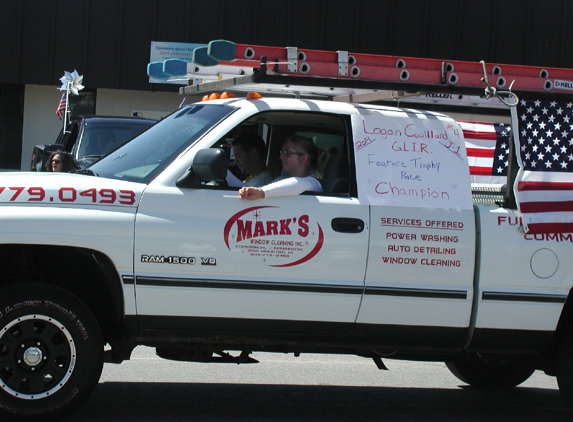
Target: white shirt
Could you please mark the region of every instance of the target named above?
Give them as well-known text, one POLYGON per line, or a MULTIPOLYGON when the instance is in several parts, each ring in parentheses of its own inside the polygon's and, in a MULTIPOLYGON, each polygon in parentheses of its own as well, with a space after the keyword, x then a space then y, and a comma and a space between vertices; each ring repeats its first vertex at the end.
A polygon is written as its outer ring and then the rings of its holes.
POLYGON ((274 182, 261 188, 265 194, 265 198, 271 198, 285 196, 291 196, 298 195, 306 191, 323 192, 322 184, 312 175, 305 177, 290 177, 282 179, 278 179, 274 182))

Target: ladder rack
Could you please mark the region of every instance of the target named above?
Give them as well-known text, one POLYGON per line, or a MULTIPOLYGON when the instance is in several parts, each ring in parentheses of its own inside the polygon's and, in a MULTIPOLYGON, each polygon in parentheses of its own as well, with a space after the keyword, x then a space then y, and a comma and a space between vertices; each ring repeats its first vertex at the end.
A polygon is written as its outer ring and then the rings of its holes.
POLYGON ((223 40, 216 40, 203 47, 195 48, 191 62, 175 59, 148 64, 148 75, 161 78, 186 78, 193 83, 180 89, 180 94, 193 95, 219 90, 262 91, 280 94, 339 97, 352 101, 354 96, 383 91, 394 91, 478 95, 486 95, 486 78, 492 91, 511 91, 520 95, 526 94, 541 97, 571 97, 573 93, 573 69, 549 68, 503 64, 487 64, 463 61, 454 61, 331 51, 239 44, 223 40))

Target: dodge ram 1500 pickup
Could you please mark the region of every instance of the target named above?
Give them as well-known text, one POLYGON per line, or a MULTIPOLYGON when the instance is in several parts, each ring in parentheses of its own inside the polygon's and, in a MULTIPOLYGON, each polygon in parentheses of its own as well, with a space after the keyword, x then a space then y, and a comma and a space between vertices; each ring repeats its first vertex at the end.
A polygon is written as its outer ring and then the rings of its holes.
POLYGON ((182 361, 252 363, 251 352, 355 354, 382 364, 380 355, 394 359, 443 361, 463 381, 482 388, 508 388, 518 385, 538 369, 556 377, 567 403, 573 405, 573 269, 571 232, 533 235, 525 230, 510 189, 500 188, 493 200, 474 203, 463 132, 458 123, 444 114, 379 106, 309 100, 261 98, 252 100, 235 98, 186 105, 101 160, 75 174, 3 173, 0 195, 0 410, 15 415, 66 415, 79 406, 97 385, 103 362, 122 362, 138 344, 154 347, 160 357, 182 361), (332 153, 320 180, 324 191, 247 202, 224 180, 233 160, 230 141, 247 130, 259 134, 266 142, 268 167, 275 177, 281 177, 279 155, 284 139, 291 134, 307 136, 332 153))

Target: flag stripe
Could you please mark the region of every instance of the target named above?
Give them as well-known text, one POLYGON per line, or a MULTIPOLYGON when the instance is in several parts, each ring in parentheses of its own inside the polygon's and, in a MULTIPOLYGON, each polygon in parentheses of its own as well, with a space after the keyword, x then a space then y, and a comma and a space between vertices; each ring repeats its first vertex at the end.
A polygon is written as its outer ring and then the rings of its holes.
POLYGON ((466 130, 470 132, 473 131, 481 133, 490 132, 494 134, 494 140, 496 131, 491 122, 486 122, 473 121, 463 120, 459 120, 458 122, 464 131, 466 130))
POLYGON ((541 202, 526 202, 521 204, 521 213, 536 213, 559 212, 573 212, 573 201, 543 201, 541 202))
POLYGON ((573 233, 573 223, 560 223, 551 222, 547 223, 529 223, 527 234, 535 234, 558 233, 573 233))
POLYGON ((540 191, 531 190, 529 191, 518 191, 520 202, 524 203, 529 202, 539 202, 541 197, 543 201, 553 202, 573 200, 573 191, 548 190, 540 191))
POLYGON ((469 165, 471 166, 485 168, 485 169, 491 176, 492 172, 493 158, 491 157, 487 158, 483 158, 469 157, 468 160, 469 165))
POLYGON ((554 211, 550 212, 528 213, 528 218, 530 218, 532 223, 538 223, 536 224, 549 222, 558 223, 564 223, 573 222, 571 219, 573 217, 573 213, 565 211, 554 211), (546 218, 550 216, 550 219, 546 218))
POLYGON ((495 131, 489 132, 473 130, 469 130, 465 129, 462 128, 464 136, 464 137, 473 139, 486 140, 496 141, 497 140, 497 136, 495 131))
POLYGON ((471 175, 480 176, 492 176, 491 171, 492 170, 484 167, 472 166, 470 164, 470 173, 471 175))
POLYGON ((476 157, 485 157, 492 158, 494 155, 494 151, 493 149, 477 148, 468 147, 466 146, 467 155, 469 156, 476 157))
POLYGON ((573 191, 573 182, 554 182, 532 181, 520 181, 518 184, 518 191, 573 191))
POLYGON ((496 140, 487 140, 472 138, 464 137, 466 147, 482 149, 495 149, 497 142, 496 140))
POLYGON ((565 182, 569 182, 573 181, 572 177, 566 173, 547 172, 535 171, 529 171, 523 172, 523 176, 520 180, 529 182, 531 181, 550 182, 554 183, 565 182))

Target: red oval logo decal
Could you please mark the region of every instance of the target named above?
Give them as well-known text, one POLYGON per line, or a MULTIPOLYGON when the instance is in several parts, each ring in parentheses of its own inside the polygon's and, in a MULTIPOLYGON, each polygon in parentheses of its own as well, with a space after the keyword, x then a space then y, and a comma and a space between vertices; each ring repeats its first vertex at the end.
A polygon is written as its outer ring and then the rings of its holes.
POLYGON ((231 216, 225 225, 223 235, 225 244, 230 251, 239 250, 247 256, 256 259, 260 259, 267 265, 274 267, 290 267, 302 264, 309 261, 321 251, 324 241, 324 232, 319 223, 311 221, 310 216, 306 214, 298 214, 273 206, 257 206, 247 208, 231 216))

